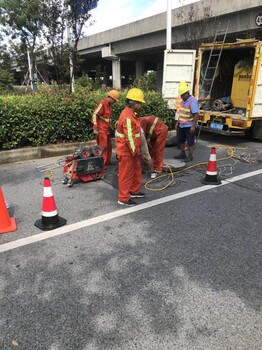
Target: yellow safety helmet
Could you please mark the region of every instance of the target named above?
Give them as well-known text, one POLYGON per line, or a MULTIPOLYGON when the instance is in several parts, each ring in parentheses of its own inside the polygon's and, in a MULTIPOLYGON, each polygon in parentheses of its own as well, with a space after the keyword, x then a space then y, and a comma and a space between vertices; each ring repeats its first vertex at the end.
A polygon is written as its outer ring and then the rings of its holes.
POLYGON ((180 96, 189 91, 189 87, 187 83, 188 82, 182 81, 179 83, 178 90, 178 92, 180 96))
POLYGON ((112 98, 117 101, 119 100, 119 92, 116 90, 111 90, 108 92, 108 96, 112 98))
POLYGON ((133 88, 129 90, 126 96, 126 98, 131 100, 143 103, 145 103, 144 99, 144 95, 142 91, 143 90, 141 90, 137 88, 133 88))

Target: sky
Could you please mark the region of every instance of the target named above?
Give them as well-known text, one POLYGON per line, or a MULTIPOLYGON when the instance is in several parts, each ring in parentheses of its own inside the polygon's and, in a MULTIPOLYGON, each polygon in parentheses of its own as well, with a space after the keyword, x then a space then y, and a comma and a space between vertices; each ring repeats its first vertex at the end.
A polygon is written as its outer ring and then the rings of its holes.
MULTIPOLYGON (((99 0, 96 8, 89 13, 92 15, 92 20, 95 21, 93 25, 86 27, 84 33, 88 36, 120 26, 135 21, 158 14, 167 10, 167 0, 99 0)), ((171 0, 171 7, 174 8, 194 2, 199 0, 171 0)))

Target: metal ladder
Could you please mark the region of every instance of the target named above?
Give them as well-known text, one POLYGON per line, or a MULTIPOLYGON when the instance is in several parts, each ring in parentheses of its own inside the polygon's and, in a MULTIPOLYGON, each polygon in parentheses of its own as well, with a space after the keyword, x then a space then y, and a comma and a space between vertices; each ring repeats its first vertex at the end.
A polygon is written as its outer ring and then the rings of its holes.
POLYGON ((221 56, 228 30, 229 24, 229 20, 226 29, 222 30, 218 29, 215 34, 214 40, 212 46, 208 60, 204 75, 202 82, 202 87, 201 92, 205 95, 211 95, 212 90, 217 71, 221 56), (219 51, 214 53, 216 43, 217 44, 221 44, 219 51))

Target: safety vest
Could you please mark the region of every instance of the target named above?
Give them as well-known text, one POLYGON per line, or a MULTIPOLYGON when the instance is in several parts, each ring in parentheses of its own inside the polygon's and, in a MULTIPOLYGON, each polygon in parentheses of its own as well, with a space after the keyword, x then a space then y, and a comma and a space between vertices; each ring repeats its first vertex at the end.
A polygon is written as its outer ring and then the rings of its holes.
POLYGON ((193 121, 193 117, 190 114, 190 107, 194 99, 195 100, 196 100, 194 96, 193 95, 189 102, 188 101, 186 105, 183 104, 183 100, 180 102, 179 113, 178 123, 181 124, 185 124, 183 125, 189 124, 193 121))
POLYGON ((178 114, 179 116, 181 102, 183 101, 181 97, 179 96, 177 96, 175 100, 176 102, 176 114, 178 114))

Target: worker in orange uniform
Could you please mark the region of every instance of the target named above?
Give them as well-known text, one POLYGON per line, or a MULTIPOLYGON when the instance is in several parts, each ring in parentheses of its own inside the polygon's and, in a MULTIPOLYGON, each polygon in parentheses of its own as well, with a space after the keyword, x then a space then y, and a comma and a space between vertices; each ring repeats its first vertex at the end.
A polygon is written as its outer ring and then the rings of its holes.
POLYGON ((155 116, 147 116, 145 117, 140 117, 140 124, 146 136, 149 140, 148 144, 149 152, 153 160, 154 168, 154 172, 158 173, 162 172, 164 153, 166 141, 168 134, 168 128, 166 124, 159 118, 155 116))
POLYGON ((139 119, 136 113, 141 109, 144 102, 144 95, 141 89, 133 88, 128 91, 126 98, 126 106, 121 113, 118 121, 116 133, 116 152, 118 160, 118 186, 119 190, 118 195, 118 204, 122 205, 131 206, 137 205, 135 204, 137 203, 130 198, 141 198, 146 197, 144 193, 140 192, 142 181, 142 171, 140 159, 141 151, 141 129, 139 119))
POLYGON ((107 97, 103 99, 99 102, 94 110, 92 117, 93 131, 94 135, 96 135, 96 141, 98 145, 102 147, 104 151, 102 155, 105 165, 109 165, 111 161, 112 151, 112 143, 111 139, 112 123, 111 125, 112 117, 112 107, 115 102, 119 100, 119 92, 116 90, 110 90, 107 97))

